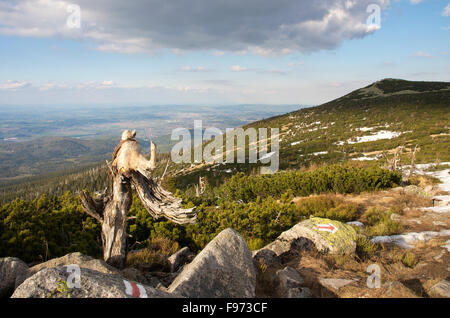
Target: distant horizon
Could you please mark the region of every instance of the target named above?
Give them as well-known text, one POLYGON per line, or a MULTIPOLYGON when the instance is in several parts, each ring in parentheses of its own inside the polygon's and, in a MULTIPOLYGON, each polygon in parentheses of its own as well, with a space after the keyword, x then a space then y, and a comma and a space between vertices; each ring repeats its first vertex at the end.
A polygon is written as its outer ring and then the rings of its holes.
POLYGON ((111 0, 106 3, 80 0, 73 4, 60 0, 45 1, 20 0, 12 2, 8 1, 0 6, 0 58, 2 62, 0 76, 0 105, 124 105, 129 104, 148 105, 200 105, 285 104, 320 105, 384 78, 396 78, 417 81, 450 81, 450 3, 446 1, 402 0, 331 0, 317 1, 295 0, 221 1, 199 0, 194 2, 157 0, 129 2, 124 6, 122 1, 111 0))
MULTIPOLYGON (((289 103, 233 103, 227 104, 219 103, 213 104, 215 103, 172 103, 166 104, 162 103, 140 102, 127 102, 115 103, 111 102, 99 103, 71 104, 60 103, 50 104, 45 103, 43 104, 0 104, 0 109, 8 107, 32 108, 33 107, 46 107, 50 108, 59 107, 84 108, 91 107, 113 108, 120 107, 187 107, 222 107, 245 106, 289 106, 310 107, 318 106, 346 95, 354 91, 354 90, 351 90, 324 102, 319 104, 289 103)), ((413 81, 408 79, 393 78, 385 77, 385 78, 376 80, 368 84, 369 85, 385 79, 413 81)), ((446 82, 450 83, 450 78, 448 81, 440 80, 415 80, 415 82, 446 82)), ((368 85, 366 85, 354 89, 357 90, 368 85)))

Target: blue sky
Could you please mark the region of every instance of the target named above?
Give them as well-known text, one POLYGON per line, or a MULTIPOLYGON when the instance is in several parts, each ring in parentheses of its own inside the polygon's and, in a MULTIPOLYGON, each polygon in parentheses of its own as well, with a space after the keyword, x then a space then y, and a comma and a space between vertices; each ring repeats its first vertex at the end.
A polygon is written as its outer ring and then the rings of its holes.
POLYGON ((123 105, 184 104, 222 105, 244 103, 259 104, 320 104, 383 78, 401 78, 411 80, 450 81, 450 5, 449 1, 431 0, 378 1, 324 0, 319 4, 297 0, 248 0, 245 5, 240 1, 172 0, 164 2, 160 0, 134 1, 124 8, 120 1, 88 1, 32 0, 0 1, 0 106, 13 105, 70 105, 119 104, 123 105), (377 4, 381 10, 381 23, 379 28, 369 28, 366 21, 370 13, 365 10, 369 4, 377 4), (76 4, 80 11, 80 28, 69 28, 66 20, 79 17, 67 11, 67 5, 76 4))

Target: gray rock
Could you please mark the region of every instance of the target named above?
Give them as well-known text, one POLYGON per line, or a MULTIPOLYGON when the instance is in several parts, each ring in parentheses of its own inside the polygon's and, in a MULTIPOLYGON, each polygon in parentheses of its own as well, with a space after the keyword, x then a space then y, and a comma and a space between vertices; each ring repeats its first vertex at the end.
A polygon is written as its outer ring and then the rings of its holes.
POLYGON ((285 298, 312 298, 312 293, 310 289, 306 287, 302 287, 300 288, 291 288, 288 290, 286 295, 285 298))
POLYGON ((131 267, 127 267, 129 268, 126 268, 121 271, 122 276, 129 280, 137 282, 148 285, 153 286, 147 279, 145 275, 141 273, 138 269, 131 267))
POLYGON ((104 260, 95 259, 89 256, 77 252, 68 254, 59 258, 52 259, 46 262, 33 266, 30 270, 30 276, 44 269, 49 268, 66 265, 76 264, 83 268, 91 269, 102 273, 111 274, 120 274, 120 271, 103 261, 104 260))
POLYGON ((102 273, 97 271, 85 268, 80 268, 80 284, 78 289, 76 285, 77 280, 68 276, 71 274, 68 266, 60 266, 41 270, 24 281, 15 291, 11 298, 154 298, 181 297, 178 295, 169 293, 147 286, 128 281, 123 276, 102 273))
POLYGON ((188 247, 184 247, 175 253, 170 256, 167 260, 170 266, 170 268, 171 272, 175 272, 183 265, 187 262, 188 262, 189 258, 193 254, 188 247))
POLYGON ((229 298, 236 298, 255 297, 255 292, 256 276, 251 253, 244 239, 238 233, 231 229, 226 229, 217 235, 195 258, 191 263, 185 266, 181 272, 168 288, 169 292, 175 292, 187 297, 196 298, 218 297, 229 298))
POLYGON ((304 280, 300 273, 294 269, 288 266, 281 270, 278 270, 275 275, 276 277, 276 293, 279 297, 288 298, 304 298, 311 297, 311 293, 310 290, 301 286, 304 284, 304 280))
POLYGON ((429 294, 434 297, 445 298, 450 298, 450 281, 447 279, 439 282, 430 288, 429 294))
POLYGON ((420 187, 415 185, 409 185, 404 188, 404 193, 410 195, 414 195, 419 196, 425 198, 432 198, 433 195, 431 193, 420 187))
POLYGON ((272 267, 275 265, 280 263, 279 259, 276 253, 271 250, 265 249, 257 251, 253 251, 253 259, 254 265, 256 269, 261 269, 267 270, 267 269, 272 267))
POLYGON ((0 298, 10 297, 16 287, 22 283, 27 277, 28 267, 26 263, 21 260, 17 258, 12 257, 0 258, 0 298))
POLYGON ((356 232, 351 226, 338 221, 322 218, 314 217, 299 223, 290 229, 284 232, 273 242, 255 252, 255 257, 263 250, 272 250, 277 256, 297 250, 308 249, 314 245, 320 252, 327 252, 331 254, 349 254, 354 252, 356 248, 356 232))
POLYGON ((332 288, 336 290, 338 290, 343 287, 355 282, 359 280, 357 279, 347 279, 329 278, 319 278, 319 281, 321 285, 327 288, 332 288))
POLYGON ((414 294, 412 290, 411 290, 401 283, 397 281, 390 281, 383 284, 383 289, 384 287, 385 291, 382 295, 382 297, 387 298, 417 298, 417 295, 414 294))

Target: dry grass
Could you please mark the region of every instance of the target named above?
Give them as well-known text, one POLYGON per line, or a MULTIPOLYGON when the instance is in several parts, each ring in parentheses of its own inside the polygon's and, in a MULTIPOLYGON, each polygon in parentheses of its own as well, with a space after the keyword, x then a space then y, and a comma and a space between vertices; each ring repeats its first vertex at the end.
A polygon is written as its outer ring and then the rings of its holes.
POLYGON ((149 264, 156 268, 166 268, 168 265, 167 258, 174 253, 180 248, 178 243, 164 237, 155 237, 150 240, 146 248, 128 254, 127 259, 127 265, 149 264))

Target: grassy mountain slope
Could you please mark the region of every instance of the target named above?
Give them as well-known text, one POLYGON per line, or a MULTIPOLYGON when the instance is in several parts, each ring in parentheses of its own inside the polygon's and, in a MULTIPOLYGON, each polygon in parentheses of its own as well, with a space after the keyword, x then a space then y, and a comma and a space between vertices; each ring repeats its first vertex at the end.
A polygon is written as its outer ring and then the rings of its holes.
MULTIPOLYGON (((413 149, 417 146, 416 162, 450 161, 450 82, 415 82, 392 79, 384 79, 337 99, 319 106, 303 109, 250 124, 243 128, 280 128, 280 170, 296 169, 322 163, 334 163, 355 160, 384 164, 397 152, 403 164, 409 163, 413 149)), ((195 168, 185 168, 188 173, 178 177, 178 183, 185 185, 195 183, 199 175, 206 175, 210 179, 220 179, 237 171, 254 172, 255 165, 232 164, 211 167, 199 165, 195 168)))

